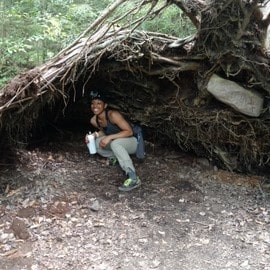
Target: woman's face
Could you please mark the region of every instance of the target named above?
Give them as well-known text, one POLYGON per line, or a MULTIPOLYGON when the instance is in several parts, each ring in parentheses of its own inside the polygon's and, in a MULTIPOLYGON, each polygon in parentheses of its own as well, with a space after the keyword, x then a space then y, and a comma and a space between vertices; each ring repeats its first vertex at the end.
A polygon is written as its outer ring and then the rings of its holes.
POLYGON ((91 101, 91 110, 95 115, 99 115, 101 113, 106 109, 107 105, 105 102, 99 99, 95 99, 91 101))

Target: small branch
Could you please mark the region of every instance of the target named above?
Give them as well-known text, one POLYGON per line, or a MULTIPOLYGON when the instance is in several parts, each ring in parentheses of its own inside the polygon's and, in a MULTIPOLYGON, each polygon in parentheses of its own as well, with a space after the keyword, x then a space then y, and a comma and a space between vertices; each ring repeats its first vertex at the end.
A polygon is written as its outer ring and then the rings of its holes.
POLYGON ((200 13, 201 10, 206 7, 206 3, 204 1, 198 0, 196 2, 197 5, 193 5, 189 7, 187 5, 187 1, 181 0, 172 0, 171 2, 173 3, 181 9, 191 21, 198 30, 200 27, 201 22, 200 13))

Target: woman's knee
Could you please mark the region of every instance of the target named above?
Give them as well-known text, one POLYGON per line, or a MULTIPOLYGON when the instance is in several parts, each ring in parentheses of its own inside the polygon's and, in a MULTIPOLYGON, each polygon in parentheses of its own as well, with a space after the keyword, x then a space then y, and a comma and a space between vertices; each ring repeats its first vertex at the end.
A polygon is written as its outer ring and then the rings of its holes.
POLYGON ((112 141, 111 140, 110 146, 113 152, 117 151, 117 148, 118 150, 120 145, 117 139, 112 141))
POLYGON ((132 154, 136 151, 136 147, 137 147, 136 141, 135 141, 131 138, 118 138, 120 139, 116 139, 111 142, 111 145, 110 145, 113 152, 122 152, 124 151, 125 153, 132 154))
POLYGON ((110 144, 112 149, 114 147, 118 145, 119 145, 118 140, 116 139, 114 140, 112 140, 110 144))

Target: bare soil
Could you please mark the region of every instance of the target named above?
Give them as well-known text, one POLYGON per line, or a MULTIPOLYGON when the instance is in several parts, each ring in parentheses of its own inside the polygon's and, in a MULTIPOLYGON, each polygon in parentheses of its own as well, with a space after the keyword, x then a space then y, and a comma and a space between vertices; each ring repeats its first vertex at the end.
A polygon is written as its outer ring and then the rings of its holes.
POLYGON ((266 177, 243 175, 220 170, 210 164, 207 160, 198 158, 154 145, 147 144, 147 157, 144 163, 139 163, 134 159, 135 165, 142 180, 142 186, 135 190, 125 193, 118 191, 118 187, 125 178, 118 166, 109 166, 103 158, 96 156, 90 158, 82 139, 71 142, 56 143, 31 150, 17 151, 20 161, 14 166, 2 167, 0 179, 0 270, 91 269, 137 269, 179 269, 184 270, 209 269, 255 269, 270 269, 270 210, 269 188, 266 177))

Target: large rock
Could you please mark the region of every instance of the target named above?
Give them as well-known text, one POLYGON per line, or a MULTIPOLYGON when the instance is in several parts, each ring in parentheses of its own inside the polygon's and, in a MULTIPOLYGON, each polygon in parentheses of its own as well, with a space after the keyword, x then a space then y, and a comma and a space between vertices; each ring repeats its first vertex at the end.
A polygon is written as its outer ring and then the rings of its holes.
POLYGON ((263 107, 263 99, 261 95, 253 90, 253 91, 244 88, 232 81, 224 79, 215 74, 213 74, 210 79, 208 83, 207 88, 208 92, 215 96, 215 98, 224 103, 230 106, 234 109, 246 115, 250 116, 257 117, 261 114, 263 107))

